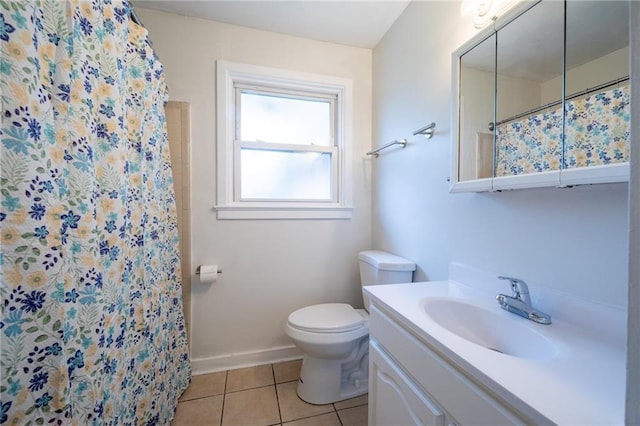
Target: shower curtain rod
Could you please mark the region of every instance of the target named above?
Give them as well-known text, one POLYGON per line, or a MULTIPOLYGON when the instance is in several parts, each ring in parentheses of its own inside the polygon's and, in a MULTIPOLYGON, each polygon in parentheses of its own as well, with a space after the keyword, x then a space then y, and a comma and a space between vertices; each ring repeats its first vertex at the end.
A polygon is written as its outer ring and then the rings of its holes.
MULTIPOLYGON (((597 91, 629 80, 629 76, 625 76, 584 90, 573 94, 565 98, 565 101, 574 99, 597 91)), ((500 125, 532 114, 542 111, 548 108, 562 104, 562 100, 558 100, 530 110, 500 121, 495 124, 500 125)), ((489 130, 493 131, 495 127, 493 123, 489 123, 489 130)))

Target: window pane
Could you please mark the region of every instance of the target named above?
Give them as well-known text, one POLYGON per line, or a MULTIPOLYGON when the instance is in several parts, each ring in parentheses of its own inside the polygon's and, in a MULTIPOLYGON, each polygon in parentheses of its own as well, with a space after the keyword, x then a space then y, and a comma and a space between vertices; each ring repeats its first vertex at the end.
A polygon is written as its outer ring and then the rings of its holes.
POLYGON ((332 146, 331 132, 331 100, 317 99, 319 100, 297 99, 261 94, 241 92, 241 124, 239 139, 245 141, 251 141, 274 142, 288 144, 332 146))
POLYGON ((277 151, 241 148, 241 199, 310 200, 325 200, 330 201, 332 197, 331 190, 331 153, 277 151))

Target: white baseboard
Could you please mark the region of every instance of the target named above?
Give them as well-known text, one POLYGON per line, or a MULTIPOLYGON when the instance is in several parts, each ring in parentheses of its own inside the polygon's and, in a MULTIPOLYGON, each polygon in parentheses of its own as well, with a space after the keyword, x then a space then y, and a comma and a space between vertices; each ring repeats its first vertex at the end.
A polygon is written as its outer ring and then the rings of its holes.
POLYGON ((237 353, 205 358, 196 358, 191 360, 193 375, 198 375, 247 367, 267 364, 298 359, 302 359, 303 353, 294 345, 289 346, 283 346, 260 351, 237 353))

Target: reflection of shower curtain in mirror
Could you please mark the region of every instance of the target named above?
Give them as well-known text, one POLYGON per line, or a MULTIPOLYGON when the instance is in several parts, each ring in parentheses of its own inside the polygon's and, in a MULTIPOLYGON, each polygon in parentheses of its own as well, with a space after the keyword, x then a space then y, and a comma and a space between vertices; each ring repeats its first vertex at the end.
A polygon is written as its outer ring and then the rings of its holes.
POLYGON ((129 21, 129 5, 120 1, 0 1, 1 77, 1 198, 0 225, 3 251, 0 257, 2 312, 0 327, 1 349, 0 424, 169 424, 179 396, 189 383, 190 368, 182 308, 177 223, 163 105, 167 97, 161 64, 157 60, 144 29, 129 21))
MULTIPOLYGON (((628 84, 567 101, 565 105, 566 115, 566 127, 564 168, 570 168, 609 164, 629 161, 630 90, 628 84)), ((556 170, 560 169, 562 158, 562 107, 497 125, 496 130, 496 176, 505 176, 556 170)))

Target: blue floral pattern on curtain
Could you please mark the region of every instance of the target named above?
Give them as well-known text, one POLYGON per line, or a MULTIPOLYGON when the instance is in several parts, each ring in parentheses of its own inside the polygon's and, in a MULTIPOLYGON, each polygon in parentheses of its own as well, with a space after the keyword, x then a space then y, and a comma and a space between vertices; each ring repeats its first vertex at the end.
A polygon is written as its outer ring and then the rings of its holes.
POLYGON ((566 129, 565 168, 583 167, 624 162, 629 162, 630 134, 630 85, 620 87, 597 93, 566 103, 566 129))
POLYGON ((130 21, 128 3, 114 0, 72 1, 0 1, 1 178, 0 225, 3 252, 0 256, 2 308, 0 326, 1 349, 0 424, 169 424, 181 393, 188 385, 191 374, 182 306, 177 220, 164 111, 167 94, 162 67, 148 39, 146 30, 130 21))
POLYGON ((562 164, 563 152, 562 129, 563 124, 561 107, 501 124, 496 127, 496 176, 506 176, 557 170, 569 168, 604 165, 629 161, 630 131, 630 90, 628 84, 588 95, 565 102, 565 129, 564 164, 562 164))

